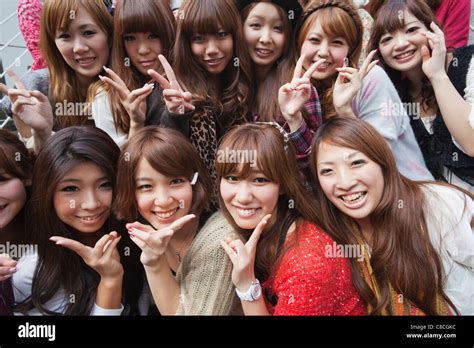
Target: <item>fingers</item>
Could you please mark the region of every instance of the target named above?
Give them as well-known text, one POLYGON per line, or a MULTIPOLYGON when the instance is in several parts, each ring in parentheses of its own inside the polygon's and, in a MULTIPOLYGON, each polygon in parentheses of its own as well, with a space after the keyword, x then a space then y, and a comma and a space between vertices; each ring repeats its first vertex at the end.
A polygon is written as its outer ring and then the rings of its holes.
POLYGON ((55 236, 48 238, 52 241, 56 243, 56 245, 59 245, 69 249, 75 252, 84 259, 85 258, 87 254, 87 249, 90 248, 86 246, 77 241, 70 239, 62 237, 56 236, 55 236))
POLYGON ((326 62, 326 59, 321 59, 311 65, 309 69, 307 70, 303 76, 303 78, 307 78, 310 79, 313 74, 319 66, 325 62, 326 62))
POLYGON ((48 97, 44 95, 44 94, 37 90, 33 90, 29 92, 33 97, 37 98, 40 102, 48 102, 49 104, 49 100, 48 97))
POLYGON ((229 246, 227 242, 223 241, 220 241, 220 243, 222 247, 225 251, 229 257, 232 263, 235 264, 237 255, 234 250, 229 246))
POLYGON ((361 73, 365 73, 368 72, 367 70, 373 59, 377 51, 375 48, 375 50, 370 51, 363 63, 359 70, 361 73))
POLYGON ((23 89, 9 89, 8 91, 8 95, 11 100, 16 98, 20 96, 27 97, 31 97, 30 91, 23 89))
POLYGON ((196 217, 194 214, 189 214, 187 215, 186 215, 177 220, 170 225, 169 228, 175 231, 181 229, 184 225, 192 220, 196 217))
POLYGON ((130 103, 134 103, 135 101, 139 102, 144 99, 149 95, 150 95, 154 88, 154 84, 153 83, 151 84, 145 84, 145 86, 141 88, 136 89, 129 93, 128 98, 128 102, 130 103))
POLYGON ((173 70, 171 66, 167 60, 164 56, 160 54, 158 57, 166 73, 166 75, 173 89, 176 89, 182 91, 182 90, 177 80, 173 70))
POLYGON ((298 60, 293 74, 293 81, 301 76, 303 64, 306 57, 305 54, 302 54, 298 60))
POLYGON ((147 72, 155 81, 159 83, 159 84, 163 90, 168 89, 172 89, 172 87, 168 80, 165 78, 160 74, 154 70, 152 69, 148 69, 147 72))
POLYGON ((0 84, 0 93, 7 95, 8 93, 8 88, 5 84, 1 83, 0 84))
POLYGON ((256 246, 261 235, 268 221, 271 217, 271 214, 267 214, 259 223, 250 237, 247 243, 246 244, 250 249, 251 250, 255 250, 256 246))
POLYGON ((112 237, 115 238, 112 240, 104 251, 104 256, 107 257, 112 257, 112 255, 116 249, 116 248, 118 244, 122 237, 117 235, 112 237))
POLYGON ((134 235, 130 235, 131 240, 143 251, 147 248, 148 248, 148 245, 138 237, 134 235))
POLYGON ((9 69, 6 70, 6 71, 8 75, 12 80, 17 88, 20 89, 26 89, 25 85, 24 84, 16 74, 13 70, 9 69))
POLYGON ((130 92, 128 88, 123 86, 115 81, 108 77, 99 75, 99 79, 104 82, 106 83, 116 90, 119 94, 119 95, 122 100, 126 99, 126 98, 130 92))
POLYGON ((137 221, 136 221, 132 223, 127 223, 126 226, 127 229, 135 228, 146 232, 152 232, 156 231, 154 228, 149 225, 146 225, 141 223, 137 221))
POLYGON ((431 58, 431 57, 428 47, 427 48, 424 44, 421 49, 421 53, 423 61, 426 61, 431 58))
POLYGON ((103 66, 103 67, 107 74, 109 74, 111 79, 118 84, 122 86, 122 88, 123 88, 127 89, 127 85, 125 83, 112 69, 108 68, 105 66, 103 66))

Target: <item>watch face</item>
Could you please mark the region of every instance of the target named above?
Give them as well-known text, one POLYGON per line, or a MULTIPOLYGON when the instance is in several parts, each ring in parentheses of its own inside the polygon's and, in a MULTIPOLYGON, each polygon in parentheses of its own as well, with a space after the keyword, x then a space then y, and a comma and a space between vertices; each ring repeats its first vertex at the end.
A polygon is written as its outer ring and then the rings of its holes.
POLYGON ((256 300, 260 298, 262 290, 260 284, 255 284, 252 288, 252 298, 256 300))

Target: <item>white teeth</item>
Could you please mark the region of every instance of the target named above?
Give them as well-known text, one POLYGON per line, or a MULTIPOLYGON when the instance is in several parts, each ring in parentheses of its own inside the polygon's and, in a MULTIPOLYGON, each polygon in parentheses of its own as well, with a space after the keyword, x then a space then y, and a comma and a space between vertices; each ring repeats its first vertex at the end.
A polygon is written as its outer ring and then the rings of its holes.
POLYGON ((166 219, 169 218, 175 214, 179 208, 178 208, 174 210, 169 212, 161 213, 157 212, 153 212, 155 215, 162 219, 166 219))
POLYGON ((360 192, 352 194, 339 197, 346 202, 354 203, 359 201, 367 194, 364 192, 360 192))
POLYGON ((247 209, 237 208, 237 210, 241 215, 245 216, 249 216, 254 214, 257 210, 257 209, 253 208, 255 209, 247 209))
POLYGON ((99 213, 99 215, 87 217, 79 217, 83 220, 86 221, 92 221, 96 219, 101 215, 99 213))
POLYGON ((409 51, 411 52, 407 52, 396 56, 396 59, 402 59, 412 55, 415 52, 413 51, 409 51))
POLYGON ((85 59, 79 59, 77 60, 79 63, 84 64, 92 62, 95 58, 87 58, 85 59))

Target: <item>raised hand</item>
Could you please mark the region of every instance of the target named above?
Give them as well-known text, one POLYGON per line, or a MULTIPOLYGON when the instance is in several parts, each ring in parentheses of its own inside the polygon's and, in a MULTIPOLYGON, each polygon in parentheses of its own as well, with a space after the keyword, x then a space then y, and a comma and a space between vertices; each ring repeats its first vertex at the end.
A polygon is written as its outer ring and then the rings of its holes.
POLYGON ((146 99, 152 92, 155 84, 145 84, 143 87, 130 91, 121 78, 111 69, 104 66, 104 69, 110 77, 98 75, 100 79, 112 87, 118 93, 121 103, 130 117, 131 129, 134 125, 139 126, 144 126, 146 113, 146 99))
POLYGON ((189 111, 193 111, 195 108, 192 102, 192 94, 184 91, 179 84, 172 68, 168 61, 163 55, 159 55, 159 59, 165 71, 168 80, 153 69, 149 69, 148 73, 155 81, 159 83, 163 90, 163 95, 168 111, 173 114, 183 114, 189 111))
POLYGON ((16 266, 17 262, 11 258, 8 254, 0 254, 0 281, 6 280, 7 279, 11 277, 16 271, 16 266))
POLYGON ((370 71, 378 62, 378 60, 372 61, 372 60, 377 50, 373 50, 367 56, 359 70, 355 68, 349 67, 344 64, 344 66, 336 69, 339 73, 334 86, 333 95, 333 103, 337 113, 343 115, 352 114, 351 104, 353 99, 362 86, 362 81, 370 71))
POLYGON ((156 231, 153 227, 136 222, 125 224, 132 240, 142 251, 140 259, 144 266, 155 266, 158 261, 162 258, 174 233, 179 230, 187 223, 197 217, 193 214, 188 214, 177 220, 167 227, 156 231))
POLYGON ((444 77, 446 74, 445 66, 446 62, 446 57, 447 51, 446 47, 444 34, 440 28, 433 22, 432 22, 430 26, 433 32, 427 31, 421 33, 426 36, 429 45, 431 49, 431 54, 427 46, 422 46, 421 51, 423 62, 422 67, 423 71, 427 77, 431 80, 437 77, 444 77))
POLYGON ((221 246, 223 247, 233 264, 232 280, 237 289, 242 292, 246 292, 249 288, 251 284, 255 279, 254 271, 254 267, 257 243, 268 221, 271 217, 270 213, 261 220, 248 240, 245 244, 239 239, 235 239, 233 240, 229 238, 225 241, 221 241, 221 246))
POLYGON ((8 74, 18 89, 8 89, 4 84, 1 88, 4 93, 8 95, 12 103, 12 112, 15 120, 15 116, 21 120, 23 126, 29 127, 37 132, 43 132, 46 134, 50 135, 53 127, 53 112, 48 97, 38 91, 28 91, 23 83, 17 75, 12 70, 7 70, 8 74))
POLYGON ((57 236, 52 237, 49 239, 59 245, 69 249, 77 253, 84 261, 87 265, 96 271, 100 275, 102 279, 117 279, 122 277, 123 273, 123 269, 118 252, 116 247, 121 238, 115 231, 101 237, 97 242, 93 248, 85 245, 75 240, 57 236))
POLYGON ((302 121, 302 117, 301 110, 306 102, 309 100, 311 93, 311 85, 310 78, 319 65, 325 62, 325 59, 319 60, 311 65, 309 69, 303 74, 303 63, 305 59, 305 55, 303 53, 298 60, 293 75, 291 82, 284 85, 279 89, 278 96, 278 100, 281 112, 290 127, 291 131, 293 131, 298 128, 302 121))

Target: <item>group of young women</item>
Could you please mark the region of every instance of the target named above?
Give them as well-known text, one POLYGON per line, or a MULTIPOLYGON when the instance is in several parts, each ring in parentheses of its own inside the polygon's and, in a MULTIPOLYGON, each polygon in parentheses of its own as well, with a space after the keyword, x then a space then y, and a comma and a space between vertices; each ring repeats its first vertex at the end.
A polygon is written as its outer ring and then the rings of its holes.
POLYGON ((48 69, 33 71, 22 79, 10 72, 17 89, 3 87, 2 109, 12 115, 19 135, 0 130, 0 243, 31 246, 31 252, 18 256, 0 255, 1 314, 127 315, 237 314, 256 315, 474 315, 474 86, 473 47, 466 46, 447 54, 444 36, 429 6, 420 0, 390 0, 379 9, 372 27, 367 57, 361 60, 363 24, 353 1, 329 0, 297 1, 207 0, 184 0, 174 13, 168 0, 102 0, 44 0, 39 43, 48 69))

